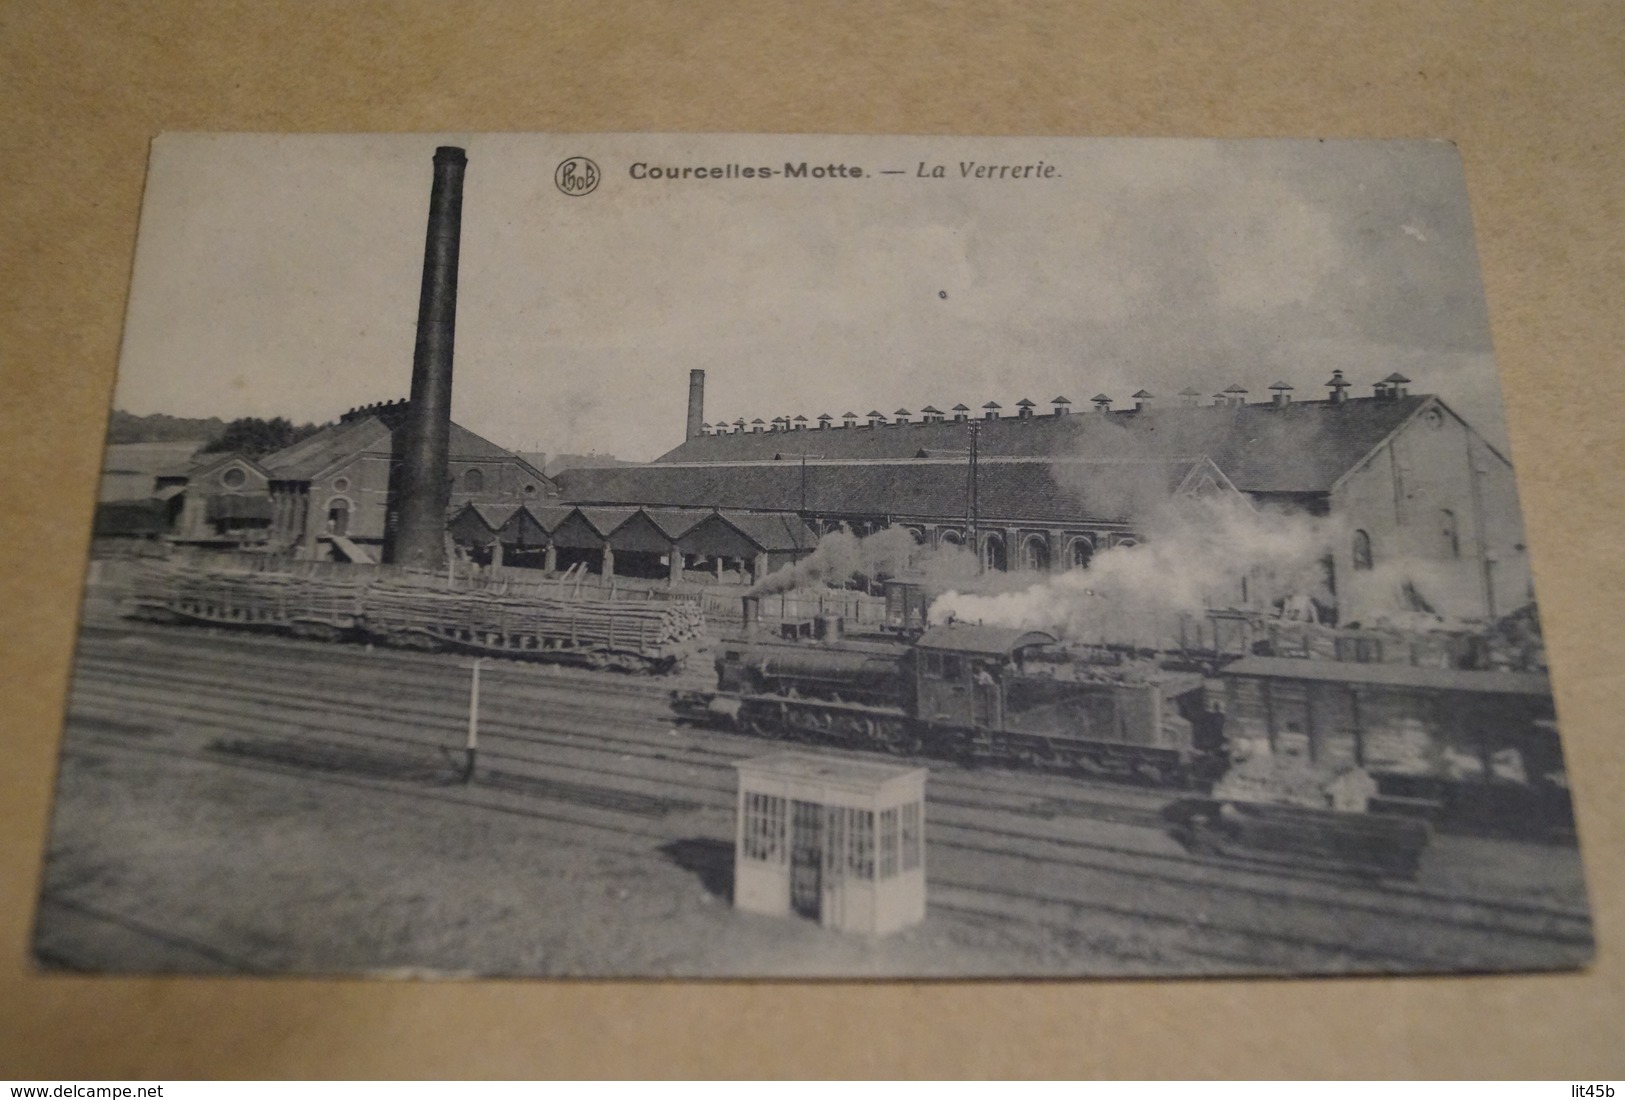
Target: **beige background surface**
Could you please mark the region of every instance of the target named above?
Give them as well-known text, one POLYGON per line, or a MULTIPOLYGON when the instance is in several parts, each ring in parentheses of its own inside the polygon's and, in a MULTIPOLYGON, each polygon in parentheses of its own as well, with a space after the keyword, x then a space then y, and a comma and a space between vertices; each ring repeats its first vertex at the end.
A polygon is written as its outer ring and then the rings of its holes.
POLYGON ((1620 219, 1625 162, 1625 4, 1036 3, 173 3, 114 4, 0 1, 0 530, 0 1077, 553 1076, 1444 1076, 1625 1077, 1625 755, 1618 716, 1625 699, 1622 475, 1625 471, 1625 250, 1620 219), (919 984, 419 983, 283 980, 137 980, 33 975, 25 956, 103 431, 115 366, 149 138, 165 129, 296 131, 430 130, 689 131, 1226 136, 1450 137, 1464 156, 1597 919, 1598 963, 1582 975, 1411 980, 919 984))

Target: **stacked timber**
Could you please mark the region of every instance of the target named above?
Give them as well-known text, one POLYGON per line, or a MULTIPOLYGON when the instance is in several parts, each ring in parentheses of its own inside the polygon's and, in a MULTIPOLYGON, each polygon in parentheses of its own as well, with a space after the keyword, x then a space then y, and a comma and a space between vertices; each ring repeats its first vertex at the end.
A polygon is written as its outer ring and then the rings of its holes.
POLYGON ((655 658, 675 656, 693 647, 704 625, 697 605, 684 601, 612 600, 588 597, 526 597, 478 592, 440 591, 380 584, 369 589, 366 600, 366 629, 387 636, 424 634, 457 644, 496 651, 582 649, 655 658))
POLYGON ((130 584, 134 614, 227 626, 257 627, 334 640, 359 634, 388 644, 422 648, 450 647, 540 659, 611 658, 593 663, 657 669, 670 667, 699 646, 704 624, 698 604, 682 600, 610 599, 554 591, 546 594, 457 589, 425 578, 400 576, 363 568, 336 573, 206 570, 166 565, 144 569, 130 584))

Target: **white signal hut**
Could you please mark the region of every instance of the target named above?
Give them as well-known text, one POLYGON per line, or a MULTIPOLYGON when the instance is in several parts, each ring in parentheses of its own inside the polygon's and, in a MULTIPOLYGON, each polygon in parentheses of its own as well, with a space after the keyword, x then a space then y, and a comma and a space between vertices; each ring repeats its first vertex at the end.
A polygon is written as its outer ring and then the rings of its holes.
POLYGON ((734 902, 738 909, 772 915, 796 915, 842 931, 884 935, 922 921, 925 915, 924 793, 927 769, 788 751, 739 763, 734 902))

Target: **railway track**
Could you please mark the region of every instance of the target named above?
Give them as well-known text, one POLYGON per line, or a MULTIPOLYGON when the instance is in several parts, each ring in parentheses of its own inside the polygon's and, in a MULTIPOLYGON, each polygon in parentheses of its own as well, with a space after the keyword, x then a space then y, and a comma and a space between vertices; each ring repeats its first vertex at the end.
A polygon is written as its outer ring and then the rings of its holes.
MULTIPOLYGON (((467 671, 456 656, 357 651, 281 639, 200 636, 198 631, 143 627, 86 632, 75 673, 65 751, 157 755, 222 769, 249 769, 276 782, 346 784, 393 796, 529 816, 593 830, 618 851, 641 858, 664 859, 652 846, 689 837, 699 827, 730 836, 734 795, 733 762, 762 752, 762 742, 716 731, 674 730, 664 688, 609 674, 567 673, 504 661, 488 664, 482 700, 481 778, 470 788, 459 783, 461 733, 466 717, 467 671)), ((928 826, 934 909, 970 922, 1011 921, 1116 949, 1130 964, 1138 950, 1152 970, 1188 957, 1191 969, 1452 969, 1467 965, 1538 965, 1555 950, 1582 954, 1591 937, 1587 916, 1573 907, 1435 890, 1426 884, 1377 883, 1190 856, 1167 836, 1162 811, 1174 796, 1161 792, 998 771, 971 771, 933 763, 928 826)))

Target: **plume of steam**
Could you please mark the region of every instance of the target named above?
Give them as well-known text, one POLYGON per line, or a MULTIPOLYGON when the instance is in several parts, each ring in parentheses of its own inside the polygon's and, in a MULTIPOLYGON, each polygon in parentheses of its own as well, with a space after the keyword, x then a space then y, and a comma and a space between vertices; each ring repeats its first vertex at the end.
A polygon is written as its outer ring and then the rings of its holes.
POLYGON ((1071 641, 1159 646, 1177 631, 1180 616, 1201 614, 1211 608, 1250 606, 1264 609, 1289 597, 1306 595, 1329 604, 1324 560, 1341 534, 1341 523, 1327 518, 1255 508, 1244 498, 1231 495, 1167 498, 1146 517, 1144 542, 1111 548, 1096 554, 1087 570, 1072 570, 1010 592, 990 594, 949 590, 934 602, 929 613, 933 623, 955 620, 1049 631, 1071 641))
MULTIPOLYGON (((1418 631, 1471 625, 1469 617, 1461 614, 1462 607, 1472 607, 1476 591, 1464 595, 1461 575, 1445 563, 1409 557, 1397 557, 1378 562, 1374 569, 1354 574, 1339 586, 1341 622, 1418 631)), ((1470 590, 1475 580, 1466 582, 1470 590)))
POLYGON ((750 591, 752 595, 768 595, 796 589, 840 586, 855 578, 864 578, 904 572, 917 548, 910 531, 894 526, 860 538, 842 529, 824 534, 810 555, 769 575, 750 591))
POLYGON ((929 592, 974 586, 980 591, 995 591, 1025 583, 1015 575, 998 574, 979 579, 975 554, 965 547, 947 544, 935 548, 919 545, 906 527, 892 527, 861 537, 842 530, 826 533, 808 556, 767 576, 751 591, 751 595, 768 595, 798 589, 844 586, 851 581, 906 574, 919 579, 929 592))

